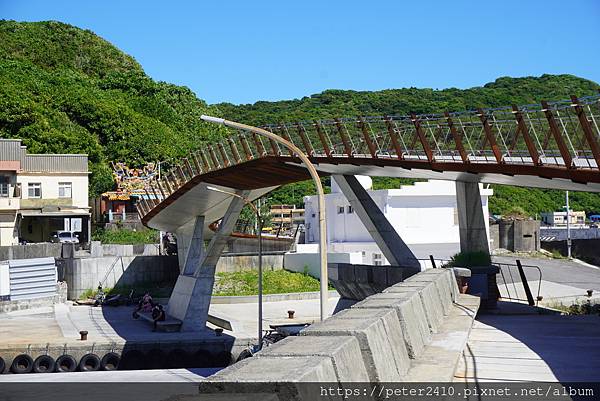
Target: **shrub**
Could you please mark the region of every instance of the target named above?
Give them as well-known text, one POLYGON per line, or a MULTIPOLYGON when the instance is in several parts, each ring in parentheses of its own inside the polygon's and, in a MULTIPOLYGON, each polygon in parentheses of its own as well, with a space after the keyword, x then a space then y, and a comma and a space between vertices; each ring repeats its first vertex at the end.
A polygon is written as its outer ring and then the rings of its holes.
POLYGON ((460 267, 487 266, 491 264, 491 259, 490 255, 486 252, 482 251, 478 251, 474 252, 461 252, 454 255, 446 266, 455 267, 453 266, 460 267))

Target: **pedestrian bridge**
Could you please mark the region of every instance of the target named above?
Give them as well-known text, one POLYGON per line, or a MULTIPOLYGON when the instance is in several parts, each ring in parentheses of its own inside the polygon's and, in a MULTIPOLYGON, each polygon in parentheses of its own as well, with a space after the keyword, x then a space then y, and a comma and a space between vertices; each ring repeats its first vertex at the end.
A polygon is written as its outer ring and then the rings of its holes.
MULTIPOLYGON (((294 143, 307 154, 321 176, 333 176, 389 262, 404 267, 411 259, 411 253, 388 222, 353 176, 360 175, 452 180, 457 182, 457 203, 461 247, 463 251, 488 250, 487 234, 481 207, 478 183, 486 183, 580 191, 600 192, 600 95, 578 99, 575 95, 565 101, 460 112, 445 112, 438 114, 341 118, 273 124, 262 127, 294 143)), ((273 141, 245 131, 230 131, 220 142, 208 144, 191 153, 161 179, 150 184, 138 210, 143 223, 151 228, 177 233, 181 273, 168 311, 183 320, 208 310, 215 264, 243 206, 240 196, 251 200, 261 197, 279 186, 311 178, 299 157, 273 141), (222 218, 218 232, 210 231, 209 224, 222 218), (191 298, 203 298, 202 305, 190 306, 191 298), (205 251, 202 243, 210 237, 211 242, 205 251), (209 278, 199 289, 200 277, 209 278)), ((205 325, 200 319, 194 325, 205 325)))
MULTIPOLYGON (((461 112, 422 115, 340 118, 268 125, 264 128, 289 140, 306 152, 322 176, 342 174, 437 179, 580 191, 600 192, 600 95, 579 99, 572 95, 570 100, 552 103, 542 102, 538 105, 517 106, 461 112)), ((209 222, 219 219, 226 210, 228 195, 206 192, 207 185, 250 191, 249 198, 257 198, 281 185, 311 178, 299 159, 276 143, 252 133, 231 131, 221 142, 207 145, 192 153, 161 179, 152 185, 139 211, 145 225, 170 232, 196 215, 206 215, 209 222)))

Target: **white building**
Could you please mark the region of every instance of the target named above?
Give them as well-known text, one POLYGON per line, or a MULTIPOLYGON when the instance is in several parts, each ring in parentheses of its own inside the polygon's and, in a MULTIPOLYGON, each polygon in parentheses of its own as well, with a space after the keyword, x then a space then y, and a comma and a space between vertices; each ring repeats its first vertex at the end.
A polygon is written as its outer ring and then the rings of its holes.
MULTIPOLYGON (((567 223, 567 211, 559 211, 557 212, 550 212, 540 213, 541 219, 543 224, 550 226, 559 227, 563 226, 566 227, 567 223)), ((570 210, 569 215, 569 224, 575 226, 584 226, 586 219, 586 215, 584 211, 576 211, 570 210)))
MULTIPOLYGON (((425 182, 419 182, 396 189, 370 190, 372 182, 369 177, 358 177, 360 181, 403 240, 418 258, 427 258, 431 253, 438 259, 447 259, 459 251, 459 231, 455 185, 453 181, 432 180, 425 182)), ((328 244, 330 253, 348 253, 353 262, 376 265, 389 264, 381 252, 339 188, 332 178, 332 193, 325 195, 328 244), (357 252, 363 262, 357 262, 357 252)), ((316 252, 319 239, 317 196, 305 196, 305 245, 298 245, 298 252, 316 252)), ((493 194, 493 190, 481 187, 481 193, 484 216, 489 235, 489 226, 488 197, 493 194)))
POLYGON ((13 139, 0 139, 0 246, 19 244, 20 240, 30 242, 43 242, 50 241, 52 232, 65 230, 65 219, 69 219, 69 226, 73 221, 73 227, 67 227, 78 234, 82 242, 88 241, 90 225, 88 199, 88 170, 87 155, 63 154, 28 154, 25 146, 21 146, 21 141, 13 139))

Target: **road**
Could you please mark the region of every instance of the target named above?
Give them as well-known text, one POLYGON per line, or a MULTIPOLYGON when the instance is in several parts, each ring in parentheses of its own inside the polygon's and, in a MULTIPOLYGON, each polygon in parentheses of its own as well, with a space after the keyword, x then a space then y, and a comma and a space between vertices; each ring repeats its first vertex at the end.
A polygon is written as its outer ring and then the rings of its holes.
MULTIPOLYGON (((521 260, 523 265, 527 265, 538 266, 542 273, 542 280, 578 288, 583 290, 592 289, 600 292, 600 268, 585 266, 570 260, 564 259, 549 259, 507 256, 494 256, 492 261, 502 263, 515 264, 517 259, 521 260)), ((528 281, 535 281, 540 279, 536 269, 528 268, 524 268, 528 281)), ((520 280, 513 276, 516 282, 520 280)))

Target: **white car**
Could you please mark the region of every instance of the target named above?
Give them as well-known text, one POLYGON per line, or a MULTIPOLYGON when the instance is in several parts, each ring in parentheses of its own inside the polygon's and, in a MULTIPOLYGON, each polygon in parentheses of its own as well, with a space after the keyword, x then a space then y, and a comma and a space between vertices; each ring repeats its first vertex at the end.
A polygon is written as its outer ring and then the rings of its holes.
POLYGON ((53 232, 51 236, 51 242, 56 243, 73 243, 78 244, 79 240, 78 236, 70 232, 66 231, 56 231, 58 232, 53 232))

